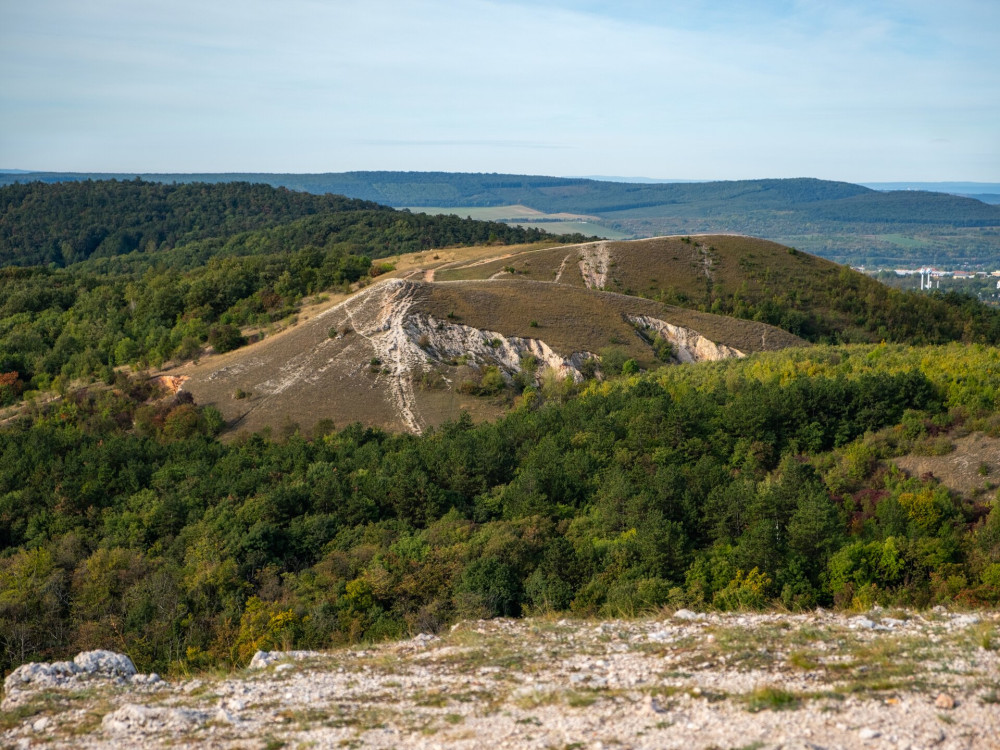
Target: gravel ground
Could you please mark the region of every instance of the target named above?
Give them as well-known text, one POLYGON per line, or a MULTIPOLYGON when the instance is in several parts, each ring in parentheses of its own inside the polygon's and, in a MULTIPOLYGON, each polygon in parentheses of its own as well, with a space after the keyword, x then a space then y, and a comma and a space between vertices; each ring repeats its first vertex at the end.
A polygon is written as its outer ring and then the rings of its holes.
POLYGON ((165 682, 145 675, 61 674, 57 668, 32 683, 10 676, 0 717, 0 744, 4 747, 144 748, 185 746, 266 748, 331 747, 378 748, 778 748, 1000 748, 1000 612, 973 613, 873 611, 862 614, 697 614, 683 610, 654 618, 616 621, 533 619, 466 622, 439 636, 421 634, 407 641, 327 652, 259 653, 249 668, 227 675, 165 682))

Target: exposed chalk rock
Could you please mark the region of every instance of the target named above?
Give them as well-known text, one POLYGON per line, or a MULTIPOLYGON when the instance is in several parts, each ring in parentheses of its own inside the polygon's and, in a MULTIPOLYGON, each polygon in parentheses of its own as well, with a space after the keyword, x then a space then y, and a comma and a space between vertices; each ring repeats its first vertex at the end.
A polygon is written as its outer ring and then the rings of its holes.
POLYGON ((674 359, 683 364, 705 361, 716 361, 724 359, 746 357, 745 353, 737 349, 711 341, 698 332, 688 328, 671 324, 659 319, 647 316, 629 316, 628 320, 634 324, 644 327, 657 333, 674 347, 674 359))
POLYGON ((697 613, 687 609, 680 609, 674 613, 673 618, 688 621, 696 621, 705 620, 707 616, 703 613, 697 613))
POLYGON ((9 694, 15 691, 38 689, 44 687, 53 687, 63 683, 80 672, 75 663, 66 661, 50 663, 39 662, 24 664, 14 670, 6 679, 4 683, 5 694, 9 694))
POLYGON ((73 662, 81 672, 88 674, 98 674, 114 676, 130 677, 137 674, 137 670, 130 658, 126 655, 106 650, 95 650, 81 653, 75 657, 73 662))

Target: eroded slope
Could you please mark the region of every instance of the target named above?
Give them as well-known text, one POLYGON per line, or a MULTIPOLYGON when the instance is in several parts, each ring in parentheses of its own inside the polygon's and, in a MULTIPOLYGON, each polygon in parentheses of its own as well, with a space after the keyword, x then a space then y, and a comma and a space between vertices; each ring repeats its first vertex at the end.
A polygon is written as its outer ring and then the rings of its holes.
POLYGON ((601 368, 600 356, 609 349, 643 367, 659 366, 652 343, 659 337, 671 345, 675 362, 702 361, 803 344, 800 339, 770 326, 666 306, 652 301, 587 289, 508 278, 496 280, 442 283, 387 278, 279 336, 180 370, 184 390, 191 392, 199 403, 215 405, 235 428, 255 430, 294 423, 308 430, 325 418, 340 426, 351 422, 415 432, 457 416, 463 408, 477 418, 497 417, 504 404, 474 395, 462 385, 475 381, 492 366, 507 383, 520 373, 527 382, 541 378, 547 370, 578 381, 601 368))

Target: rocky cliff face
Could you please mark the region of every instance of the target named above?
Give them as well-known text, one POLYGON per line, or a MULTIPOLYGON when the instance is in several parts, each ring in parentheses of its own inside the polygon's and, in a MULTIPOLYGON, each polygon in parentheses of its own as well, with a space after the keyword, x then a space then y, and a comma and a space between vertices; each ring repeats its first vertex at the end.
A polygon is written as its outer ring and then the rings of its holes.
POLYGON ((691 329, 671 324, 665 321, 647 316, 629 316, 630 321, 646 329, 654 331, 672 344, 676 361, 683 364, 705 361, 715 361, 737 357, 746 357, 745 353, 735 348, 714 342, 691 329))

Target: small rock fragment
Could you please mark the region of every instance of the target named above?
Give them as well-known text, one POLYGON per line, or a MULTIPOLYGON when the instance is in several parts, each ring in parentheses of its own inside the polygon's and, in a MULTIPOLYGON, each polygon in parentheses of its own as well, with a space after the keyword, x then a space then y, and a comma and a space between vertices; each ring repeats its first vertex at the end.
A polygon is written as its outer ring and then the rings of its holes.
POLYGON ((267 667, 274 663, 284 660, 301 660, 321 656, 320 652, 303 650, 295 650, 291 651, 274 651, 270 652, 262 651, 257 651, 252 658, 247 669, 259 669, 267 667))
POLYGON ((935 700, 935 707, 942 709, 953 709, 955 706, 955 699, 946 693, 940 693, 935 700))
POLYGON ((102 727, 109 732, 132 732, 140 728, 155 730, 186 730, 207 721, 209 715, 204 712, 190 709, 155 707, 126 703, 115 711, 104 716, 102 720, 102 727))
POLYGON ((643 701, 643 708, 647 711, 656 714, 662 714, 667 712, 667 709, 660 704, 658 700, 651 695, 646 695, 643 701))
POLYGON ((47 717, 43 716, 35 721, 32 725, 33 731, 37 732, 41 732, 50 726, 51 720, 47 717))
POLYGON ((951 620, 950 625, 960 627, 965 627, 977 624, 979 623, 981 619, 978 615, 972 614, 962 614, 960 615, 953 615, 951 620))
POLYGON ((881 736, 881 732, 877 730, 870 728, 866 727, 859 730, 859 737, 863 740, 868 740, 875 739, 881 736))

